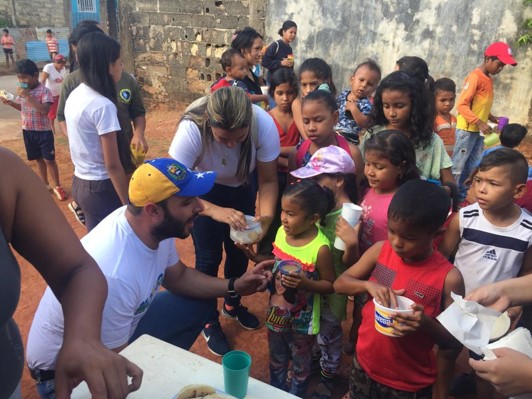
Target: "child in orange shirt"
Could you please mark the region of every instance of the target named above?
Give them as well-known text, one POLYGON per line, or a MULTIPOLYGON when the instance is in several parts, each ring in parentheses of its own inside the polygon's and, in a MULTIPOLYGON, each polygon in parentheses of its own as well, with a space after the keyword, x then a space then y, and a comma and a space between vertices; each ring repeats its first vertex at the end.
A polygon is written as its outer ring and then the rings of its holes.
POLYGON ((446 78, 440 78, 434 84, 435 107, 437 114, 434 123, 434 132, 441 137, 447 152, 452 157, 456 139, 455 135, 457 118, 450 113, 450 112, 454 106, 456 97, 456 86, 453 80, 446 78))
POLYGON ((493 82, 491 76, 498 74, 508 64, 516 66, 516 62, 512 55, 511 48, 504 42, 495 42, 488 46, 484 53, 484 61, 480 66, 471 72, 465 80, 464 85, 457 102, 457 108, 458 112, 455 149, 452 159, 452 172, 459 189, 459 203, 465 199, 467 192, 464 182, 468 177, 473 167, 479 160, 483 151, 484 137, 492 132, 492 128, 487 124, 488 120, 497 124, 499 119, 490 113, 493 101, 493 82))

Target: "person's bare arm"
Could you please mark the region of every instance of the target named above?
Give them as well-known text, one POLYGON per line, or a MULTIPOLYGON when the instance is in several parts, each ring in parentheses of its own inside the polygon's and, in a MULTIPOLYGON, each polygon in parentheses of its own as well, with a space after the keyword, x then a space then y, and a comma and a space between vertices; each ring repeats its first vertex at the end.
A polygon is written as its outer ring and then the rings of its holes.
POLYGON ((360 149, 355 145, 350 143, 349 146, 350 150, 350 154, 355 164, 355 173, 357 181, 357 192, 360 193, 361 191, 360 187, 362 182, 364 178, 364 161, 360 149))
POLYGON ((440 179, 442 183, 455 183, 455 181, 451 171, 451 170, 450 166, 449 168, 445 168, 440 170, 440 179))
POLYGON ((15 109, 19 111, 21 111, 21 105, 18 103, 12 100, 9 100, 4 97, 0 97, 0 100, 3 104, 8 105, 15 109))
POLYGON ((302 109, 301 111, 302 106, 301 99, 298 97, 293 101, 292 106, 292 113, 294 121, 303 140, 305 140, 308 138, 305 132, 302 117, 302 109))
MULTIPOLYGON (((228 280, 210 276, 200 272, 195 269, 187 267, 183 262, 179 261, 176 265, 170 267, 166 270, 163 282, 163 287, 173 293, 194 298, 209 299, 221 297, 227 294, 228 288, 228 280)), ((264 291, 267 287, 268 282, 271 278, 271 271, 268 270, 273 266, 274 260, 269 260, 260 263, 240 277, 236 279, 234 287, 236 292, 240 295, 250 295, 259 291, 264 291)))
POLYGON ((140 115, 132 120, 133 126, 133 136, 131 142, 131 146, 136 148, 141 147, 143 152, 147 153, 149 147, 145 137, 146 120, 145 115, 140 115))
POLYGON ((370 125, 370 120, 369 116, 361 112, 359 108, 358 107, 358 101, 351 101, 346 99, 346 103, 345 108, 350 111, 352 115, 354 120, 359 127, 364 128, 368 128, 370 125))
POLYGON ((444 256, 448 259, 455 254, 458 247, 460 241, 459 218, 459 212, 453 218, 449 224, 445 232, 444 237, 438 249, 444 256))
POLYGON ((99 136, 101 142, 105 165, 114 188, 123 205, 128 204, 128 181, 123 167, 120 161, 116 136, 116 132, 104 134, 99 136))
POLYGON ((292 150, 295 146, 290 146, 286 147, 281 147, 280 151, 280 155, 278 159, 278 165, 279 167, 288 168, 288 161, 289 155, 292 150))
POLYGON ((506 397, 519 395, 532 392, 532 359, 524 354, 508 348, 498 348, 492 350, 498 359, 488 361, 469 359, 469 364, 477 374, 481 378, 491 383, 497 391, 506 397))
POLYGON ((378 242, 371 247, 362 255, 358 261, 338 277, 335 282, 334 285, 335 292, 340 294, 353 295, 364 293, 368 291, 365 286, 369 277, 374 268, 383 245, 383 242, 378 242))
POLYGON ((283 285, 288 288, 303 289, 307 291, 323 294, 330 294, 334 292, 333 284, 335 280, 335 272, 334 270, 332 252, 328 246, 324 246, 319 249, 316 266, 319 271, 320 276, 320 280, 312 280, 307 278, 304 273, 296 274, 282 275, 282 281, 283 285))
POLYGON ((203 199, 201 199, 204 209, 200 215, 209 217, 218 222, 225 223, 231 227, 235 229, 243 229, 247 226, 245 217, 244 213, 240 211, 233 208, 227 208, 219 206, 203 199))
POLYGON ((72 390, 82 379, 86 381, 94 398, 122 398, 140 386, 142 372, 139 368, 122 357, 105 348, 100 341, 102 313, 107 293, 107 286, 105 278, 94 261, 84 249, 63 215, 49 195, 46 188, 37 176, 23 161, 10 151, 0 148, 0 169, 11 171, 0 175, 0 222, 7 239, 17 251, 23 256, 39 271, 61 303, 64 316, 64 336, 62 348, 57 358, 56 377, 56 398, 63 399, 69 397, 72 390), (129 386, 126 378, 128 374, 134 378, 129 386), (35 198, 39 198, 39 206, 35 207, 35 198))
POLYGON ((296 160, 297 154, 297 148, 293 147, 288 157, 288 174, 287 179, 288 185, 296 180, 296 178, 289 173, 297 169, 297 164, 296 160))
POLYGON ((46 81, 49 76, 50 75, 46 72, 44 70, 41 74, 41 76, 40 83, 44 85, 46 81))
POLYGON ((260 102, 266 102, 266 104, 269 100, 267 95, 260 94, 251 94, 250 97, 251 102, 255 103, 260 102))
POLYGON ((532 304, 532 273, 525 276, 506 280, 486 285, 479 288, 468 294, 465 299, 477 302, 485 306, 491 307, 501 312, 503 312, 511 306, 532 304))
POLYGON ((258 183, 259 217, 260 215, 261 226, 265 235, 275 216, 276 207, 279 189, 278 188, 277 159, 270 162, 263 162, 257 161, 258 183))
POLYGON ((345 244, 346 248, 342 256, 342 262, 345 266, 349 267, 359 260, 360 256, 359 246, 359 242, 360 228, 361 224, 359 223, 353 227, 341 216, 337 218, 336 227, 336 236, 343 240, 345 244))
POLYGON ((60 121, 58 122, 61 130, 65 138, 68 138, 68 134, 67 125, 65 121, 60 121))

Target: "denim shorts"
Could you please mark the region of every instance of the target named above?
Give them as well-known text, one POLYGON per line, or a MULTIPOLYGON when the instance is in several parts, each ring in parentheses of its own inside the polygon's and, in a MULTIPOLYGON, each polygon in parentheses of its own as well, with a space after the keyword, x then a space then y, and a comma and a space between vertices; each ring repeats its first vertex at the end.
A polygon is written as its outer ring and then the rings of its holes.
POLYGON ((36 388, 39 395, 42 399, 54 399, 56 398, 55 391, 55 379, 51 379, 53 380, 49 380, 41 382, 37 382, 36 384, 36 388))

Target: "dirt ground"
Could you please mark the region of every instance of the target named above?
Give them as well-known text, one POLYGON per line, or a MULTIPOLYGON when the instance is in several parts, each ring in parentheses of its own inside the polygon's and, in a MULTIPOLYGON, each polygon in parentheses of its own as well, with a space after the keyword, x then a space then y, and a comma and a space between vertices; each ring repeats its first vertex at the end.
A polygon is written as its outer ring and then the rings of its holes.
MULTIPOLYGON (((243 299, 243 303, 250 308, 252 312, 260 317, 262 327, 255 331, 248 331, 243 329, 235 322, 222 317, 221 321, 225 332, 234 348, 244 350, 251 354, 253 361, 251 372, 252 376, 265 382, 269 382, 267 335, 264 325, 265 313, 268 297, 266 293, 261 293, 243 299)), ((177 122, 185 106, 181 105, 170 110, 161 108, 151 110, 147 115, 147 128, 146 135, 150 148, 146 158, 152 158, 168 156, 167 152, 171 141, 175 133, 177 122)), ((15 316, 25 343, 32 320, 40 299, 46 287, 44 280, 26 260, 17 255, 22 273, 22 289, 20 302, 15 316)), ((70 194, 72 175, 72 166, 66 139, 59 134, 56 138, 56 149, 61 181, 66 190, 70 194)), ((177 240, 177 247, 181 258, 187 265, 194 266, 194 252, 192 241, 189 237, 185 240, 177 240)), ((67 207, 69 201, 61 202, 55 199, 58 206, 62 211, 76 233, 80 238, 86 233, 85 228, 77 222, 73 214, 67 207)), ((22 383, 22 391, 24 399, 38 398, 33 381, 25 368, 22 383)), ((210 353, 201 335, 190 350, 195 353, 220 363, 220 358, 210 353)), ((1 143, 1 145, 10 149, 25 159, 25 152, 22 140, 14 140, 1 143)), ((350 358, 345 357, 342 366, 342 374, 347 375, 351 363, 350 358)), ((340 397, 347 391, 347 384, 344 380, 337 390, 335 397, 340 397)))

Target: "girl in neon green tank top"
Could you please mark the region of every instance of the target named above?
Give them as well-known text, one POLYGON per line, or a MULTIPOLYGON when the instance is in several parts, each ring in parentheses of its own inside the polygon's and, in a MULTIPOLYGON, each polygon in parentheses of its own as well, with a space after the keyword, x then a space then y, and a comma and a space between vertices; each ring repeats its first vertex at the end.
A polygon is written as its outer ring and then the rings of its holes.
POLYGON ((290 392, 297 396, 303 397, 307 388, 311 362, 311 349, 315 340, 315 336, 319 331, 321 296, 333 293, 332 284, 335 278, 332 255, 329 245, 329 241, 317 226, 317 222, 324 219, 325 215, 334 205, 333 193, 310 180, 302 180, 288 186, 281 199, 281 219, 282 225, 277 232, 273 252, 277 260, 273 272, 277 279, 279 274, 278 267, 279 261, 290 260, 298 262, 301 267, 301 273, 282 274, 271 295, 266 324, 268 331, 271 385, 284 388, 288 370, 288 360, 292 360, 293 377, 290 392), (286 295, 286 291, 292 291, 292 295, 286 295))
MULTIPOLYGON (((357 193, 355 169, 355 165, 349 153, 337 146, 322 147, 316 151, 306 166, 291 172, 294 177, 314 180, 320 185, 329 189, 334 194, 335 204, 333 208, 324 218, 321 229, 330 242, 335 272, 336 278, 359 259, 358 241, 359 226, 353 228, 341 216, 343 203, 357 203, 357 193), (335 248, 333 244, 337 236, 346 243, 346 251, 335 248)), ((317 342, 321 351, 320 365, 321 369, 321 383, 316 386, 313 397, 330 396, 334 388, 335 376, 339 369, 342 352, 342 338, 343 332, 341 323, 346 317, 347 296, 334 293, 322 297, 320 317, 320 331, 317 337, 317 342)))

